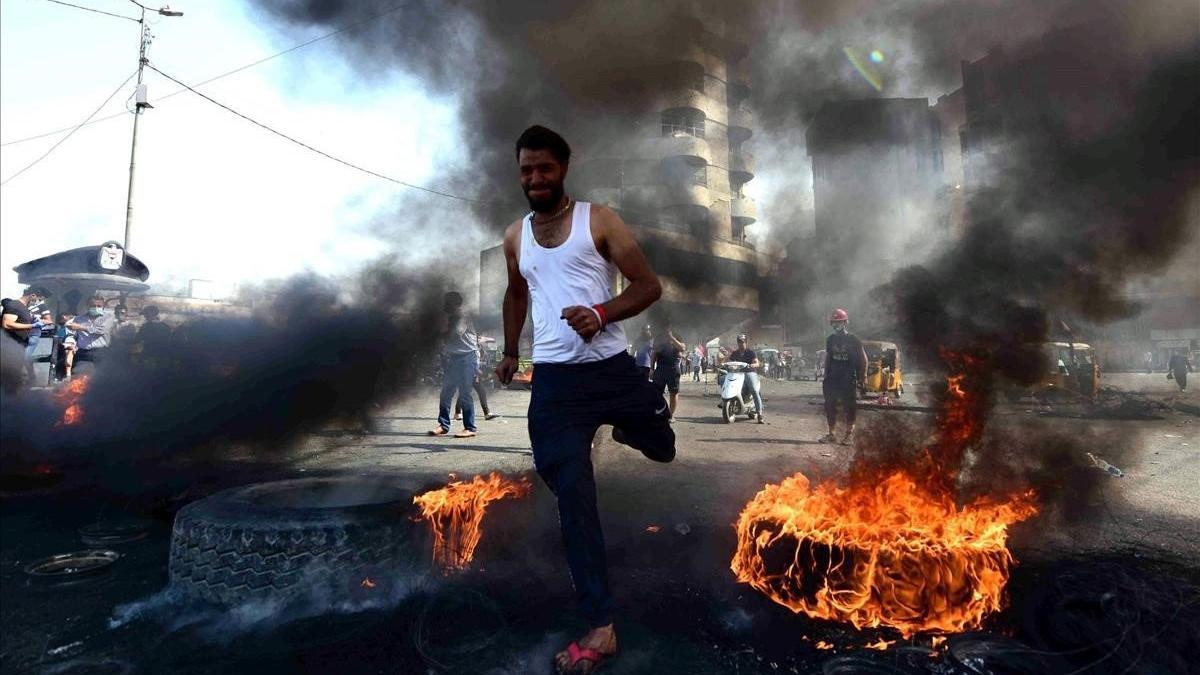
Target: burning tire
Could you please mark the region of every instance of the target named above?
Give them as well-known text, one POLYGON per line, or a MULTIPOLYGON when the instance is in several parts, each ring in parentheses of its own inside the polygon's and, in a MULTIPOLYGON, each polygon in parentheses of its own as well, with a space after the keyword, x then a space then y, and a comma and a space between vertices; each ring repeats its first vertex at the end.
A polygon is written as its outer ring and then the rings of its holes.
POLYGON ((179 512, 174 523, 169 560, 170 587, 189 598, 229 606, 264 600, 284 602, 302 599, 329 598, 337 603, 362 598, 365 589, 382 597, 389 590, 379 585, 398 582, 409 575, 398 575, 420 557, 412 522, 412 493, 397 486, 350 479, 298 479, 233 488, 189 504, 179 512))

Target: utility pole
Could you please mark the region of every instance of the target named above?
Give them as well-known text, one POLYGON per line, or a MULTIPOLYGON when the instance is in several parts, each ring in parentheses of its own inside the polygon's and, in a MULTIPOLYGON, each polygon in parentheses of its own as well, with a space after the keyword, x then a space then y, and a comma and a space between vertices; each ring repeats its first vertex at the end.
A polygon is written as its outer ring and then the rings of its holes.
MULTIPOLYGON (((135 100, 134 121, 131 146, 124 239, 124 248, 127 253, 130 247, 133 215, 133 202, 138 126, 139 119, 144 108, 153 107, 148 101, 143 82, 144 67, 148 62, 146 55, 147 49, 152 39, 149 26, 146 22, 146 13, 148 8, 135 0, 130 0, 140 8, 140 17, 138 21, 140 28, 139 60, 137 74, 137 85, 134 96, 135 100)), ((182 12, 174 11, 165 6, 156 10, 150 10, 164 16, 174 17, 183 16, 182 12)))

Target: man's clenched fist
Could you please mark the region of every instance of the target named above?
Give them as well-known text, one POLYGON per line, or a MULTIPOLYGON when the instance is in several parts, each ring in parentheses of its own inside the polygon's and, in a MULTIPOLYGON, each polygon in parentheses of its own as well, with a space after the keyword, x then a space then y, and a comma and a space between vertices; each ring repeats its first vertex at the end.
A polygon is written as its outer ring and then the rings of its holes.
POLYGON ((518 361, 516 357, 505 355, 499 363, 494 371, 497 378, 501 384, 506 385, 510 384, 518 369, 518 361))
POLYGON ((562 310, 561 318, 567 322, 585 342, 589 342, 602 328, 600 320, 595 310, 584 306, 571 306, 562 310))

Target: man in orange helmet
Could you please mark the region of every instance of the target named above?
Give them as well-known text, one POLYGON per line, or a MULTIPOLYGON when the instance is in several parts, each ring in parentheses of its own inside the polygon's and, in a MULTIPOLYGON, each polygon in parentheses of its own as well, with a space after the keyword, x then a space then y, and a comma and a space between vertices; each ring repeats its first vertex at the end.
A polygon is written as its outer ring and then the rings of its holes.
POLYGON ((857 385, 865 379, 866 355, 861 341, 854 335, 848 332, 848 312, 839 308, 831 312, 830 323, 834 332, 827 338, 823 390, 828 432, 820 441, 826 443, 837 442, 836 430, 837 412, 839 405, 843 408, 846 421, 846 429, 840 440, 841 445, 851 445, 856 415, 857 385))

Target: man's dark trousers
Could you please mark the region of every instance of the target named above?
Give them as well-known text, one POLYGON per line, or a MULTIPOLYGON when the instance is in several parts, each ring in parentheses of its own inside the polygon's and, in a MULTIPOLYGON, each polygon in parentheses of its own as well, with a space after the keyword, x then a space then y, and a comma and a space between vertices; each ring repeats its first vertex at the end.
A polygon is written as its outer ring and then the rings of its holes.
POLYGON ((844 414, 848 426, 853 426, 856 420, 857 404, 857 387, 854 379, 834 377, 826 377, 823 382, 824 405, 828 424, 832 428, 836 423, 838 406, 843 407, 844 414))
POLYGON ((669 423, 669 408, 653 384, 642 375, 631 356, 623 352, 604 360, 578 364, 535 363, 531 400, 528 415, 531 443, 537 472, 557 497, 562 535, 580 612, 593 628, 612 623, 613 602, 608 580, 605 546, 597 506, 596 488, 591 457, 591 445, 597 429, 606 423, 620 428, 628 444, 656 462, 670 462, 675 456, 675 435, 669 423))

